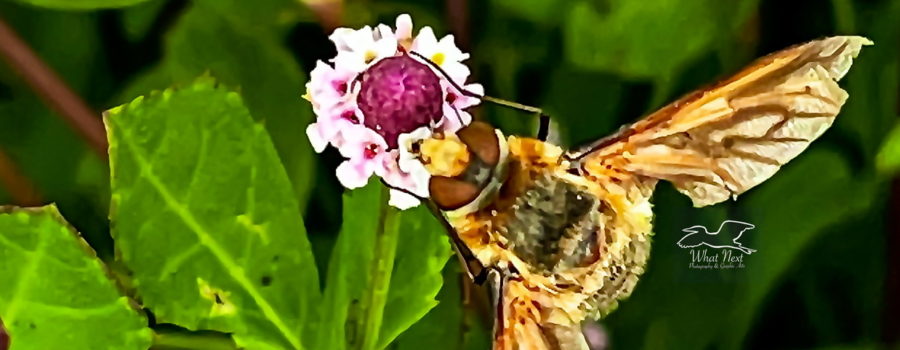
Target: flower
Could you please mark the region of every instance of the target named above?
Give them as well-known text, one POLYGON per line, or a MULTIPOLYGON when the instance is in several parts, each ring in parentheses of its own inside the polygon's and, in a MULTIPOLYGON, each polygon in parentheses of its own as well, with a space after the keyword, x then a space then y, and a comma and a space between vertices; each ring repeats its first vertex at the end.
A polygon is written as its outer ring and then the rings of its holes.
MULTIPOLYGON (((467 125, 472 122, 472 116, 465 109, 476 105, 480 103, 480 99, 464 95, 449 83, 443 82, 445 101, 443 105, 443 113, 449 117, 444 125, 444 130, 453 131, 460 129, 462 126, 467 125)), ((482 85, 477 83, 463 86, 466 91, 474 93, 478 95, 484 95, 484 89, 482 85)))
POLYGON ((364 186, 372 175, 380 177, 391 189, 390 204, 403 210, 419 205, 419 198, 428 197, 428 173, 416 154, 419 143, 436 132, 454 132, 471 122, 473 116, 464 110, 478 104, 484 89, 480 84, 465 84, 471 72, 463 63, 469 56, 456 46, 452 34, 438 40, 430 27, 424 27, 414 37, 412 18, 404 13, 396 19, 395 28, 382 24, 372 27, 366 26, 360 29, 338 28, 329 37, 336 47, 337 55, 327 62, 319 61, 311 73, 304 98, 311 102, 317 120, 307 127, 306 134, 316 152, 323 152, 329 145, 335 147, 346 160, 337 167, 336 174, 341 184, 348 189, 364 186))
POLYGON ((372 130, 359 125, 352 125, 341 132, 345 139, 344 146, 339 150, 344 157, 348 158, 336 170, 339 180, 343 186, 351 189, 365 186, 370 176, 375 173, 384 174, 385 157, 391 157, 383 138, 372 130))
POLYGON ((468 54, 464 53, 455 46, 453 35, 448 35, 438 41, 430 27, 423 27, 413 42, 412 50, 422 55, 439 66, 455 81, 463 81, 470 75, 470 70, 461 62, 469 58, 468 54))

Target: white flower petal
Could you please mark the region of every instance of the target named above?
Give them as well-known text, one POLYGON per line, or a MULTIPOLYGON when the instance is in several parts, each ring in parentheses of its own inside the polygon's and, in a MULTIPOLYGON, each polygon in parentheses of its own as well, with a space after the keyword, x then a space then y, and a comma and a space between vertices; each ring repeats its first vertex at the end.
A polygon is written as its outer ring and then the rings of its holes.
POLYGON ((428 188, 431 176, 431 175, 424 166, 423 164, 419 163, 417 168, 412 169, 410 173, 410 177, 412 178, 414 184, 410 191, 421 197, 428 197, 429 193, 428 188))
POLYGON ((417 141, 424 140, 431 137, 434 133, 427 127, 423 126, 412 131, 408 133, 403 133, 398 136, 398 142, 401 144, 411 145, 413 143, 417 141))
POLYGON ((370 176, 373 175, 371 171, 366 172, 366 167, 361 164, 355 163, 351 160, 347 160, 339 165, 336 170, 336 174, 340 183, 346 188, 351 189, 362 187, 366 185, 370 176))
POLYGON ((412 38, 412 31, 413 25, 411 17, 409 14, 402 14, 397 17, 395 24, 396 28, 396 36, 398 40, 404 40, 412 38))
MULTIPOLYGON (((485 94, 483 85, 481 84, 475 83, 473 84, 469 84, 464 86, 463 88, 470 92, 483 96, 485 94)), ((465 96, 464 97, 478 101, 478 99, 473 98, 465 96)))
POLYGON ((328 144, 329 140, 325 139, 322 135, 320 129, 320 125, 317 123, 312 123, 307 127, 306 132, 308 138, 313 148, 316 153, 321 153, 325 149, 328 144))
POLYGON ((374 37, 376 41, 388 37, 393 37, 395 36, 392 29, 388 26, 383 24, 379 24, 373 33, 374 37))
POLYGON ((373 64, 379 59, 381 59, 394 56, 397 52, 397 39, 393 36, 383 38, 375 43, 374 50, 376 54, 377 59, 369 63, 373 64))
POLYGON ((451 34, 443 37, 437 44, 438 50, 443 53, 448 61, 459 62, 463 61, 469 58, 469 55, 464 53, 457 47, 455 43, 454 36, 451 34))
POLYGON ((339 52, 334 59, 335 66, 345 70, 354 72, 355 73, 362 73, 368 66, 365 60, 364 52, 354 51, 346 51, 344 52, 339 52))
POLYGON ((329 38, 335 45, 338 51, 349 51, 351 46, 347 44, 347 39, 351 36, 357 31, 353 29, 341 27, 334 30, 329 38))
POLYGON ((457 62, 450 61, 446 61, 440 66, 447 74, 452 80, 458 84, 463 84, 467 79, 471 73, 469 68, 465 65, 461 63, 457 62))
POLYGON ((414 153, 412 149, 414 144, 420 141, 431 137, 433 133, 431 129, 427 126, 423 126, 408 133, 403 133, 398 136, 398 143, 399 147, 398 162, 399 169, 404 172, 410 173, 420 167, 424 168, 418 158, 418 154, 414 153))
POLYGON ((390 193, 389 205, 393 206, 401 210, 406 210, 417 206, 421 203, 417 198, 406 193, 398 190, 391 189, 389 193, 390 193))
POLYGON ((364 27, 347 36, 347 44, 355 51, 361 49, 359 48, 371 47, 375 40, 373 29, 369 26, 364 26, 364 27))
POLYGON ((420 29, 419 33, 414 40, 413 45, 413 50, 421 54, 426 57, 431 56, 437 49, 437 40, 431 27, 427 26, 420 29))
POLYGON ((335 69, 328 64, 320 60, 318 60, 314 69, 310 73, 310 80, 323 80, 335 69))

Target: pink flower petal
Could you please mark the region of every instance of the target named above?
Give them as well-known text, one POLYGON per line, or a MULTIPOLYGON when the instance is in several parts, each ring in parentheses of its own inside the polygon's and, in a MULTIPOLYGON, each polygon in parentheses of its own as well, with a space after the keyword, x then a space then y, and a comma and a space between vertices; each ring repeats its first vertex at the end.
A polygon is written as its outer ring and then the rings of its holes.
POLYGON ((376 132, 361 125, 346 126, 342 131, 342 136, 345 143, 339 150, 343 156, 352 159, 372 159, 376 156, 386 151, 387 145, 383 138, 376 132))
POLYGON ((464 126, 470 124, 472 120, 471 114, 463 110, 461 110, 445 103, 443 107, 444 113, 444 117, 441 129, 446 132, 456 132, 464 126))
POLYGON ((318 115, 322 111, 326 111, 338 105, 346 102, 348 95, 349 86, 355 73, 341 69, 337 69, 319 60, 310 75, 310 79, 306 86, 308 95, 313 103, 314 109, 318 115))

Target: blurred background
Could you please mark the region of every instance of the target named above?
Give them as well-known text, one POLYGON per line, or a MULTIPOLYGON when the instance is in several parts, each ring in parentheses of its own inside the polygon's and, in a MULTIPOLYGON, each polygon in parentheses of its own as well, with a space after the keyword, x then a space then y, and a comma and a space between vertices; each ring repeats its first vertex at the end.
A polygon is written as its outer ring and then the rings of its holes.
MULTIPOLYGON (((303 130, 313 119, 310 105, 299 98, 314 62, 335 55, 327 36, 334 27, 391 24, 399 13, 411 13, 417 28, 430 24, 439 36, 452 32, 460 46, 470 53, 474 80, 485 85, 488 94, 545 108, 555 120, 560 144, 573 145, 605 135, 687 92, 725 77, 758 56, 823 36, 839 34, 865 35, 877 44, 865 48, 842 84, 852 96, 832 129, 774 177, 736 201, 698 210, 666 183, 657 187, 655 241, 648 270, 630 299, 593 329, 611 349, 869 349, 900 348, 900 161, 900 89, 900 0, 741 0, 481 0, 376 1, 372 0, 115 0, 0 0, 0 181, 0 204, 32 205, 53 202, 106 261, 113 256, 107 217, 109 193, 106 147, 98 113, 151 91, 189 82, 206 72, 241 92, 254 118, 266 121, 302 205, 322 276, 341 220, 341 188, 333 174, 341 158, 334 152, 314 157, 303 130), (745 268, 730 270, 690 270, 690 254, 674 244, 692 224, 716 228, 725 218, 757 225, 743 243, 759 251, 744 259, 745 268)), ((397 349, 488 349, 489 324, 453 258, 448 262, 439 305, 391 346, 397 349)), ((512 134, 534 135, 536 122, 529 115, 484 105, 473 112, 512 134)))

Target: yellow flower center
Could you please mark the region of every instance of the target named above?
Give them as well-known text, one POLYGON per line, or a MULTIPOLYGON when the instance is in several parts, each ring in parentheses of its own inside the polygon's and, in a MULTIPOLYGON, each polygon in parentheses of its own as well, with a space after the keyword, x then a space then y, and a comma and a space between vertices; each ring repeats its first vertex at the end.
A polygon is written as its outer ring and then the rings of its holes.
POLYGON ((444 54, 439 52, 433 55, 432 54, 431 61, 433 62, 439 66, 443 65, 444 61, 445 61, 446 57, 444 54))
POLYGON ((365 63, 369 63, 377 57, 377 53, 373 51, 370 50, 365 52, 364 57, 365 63))

